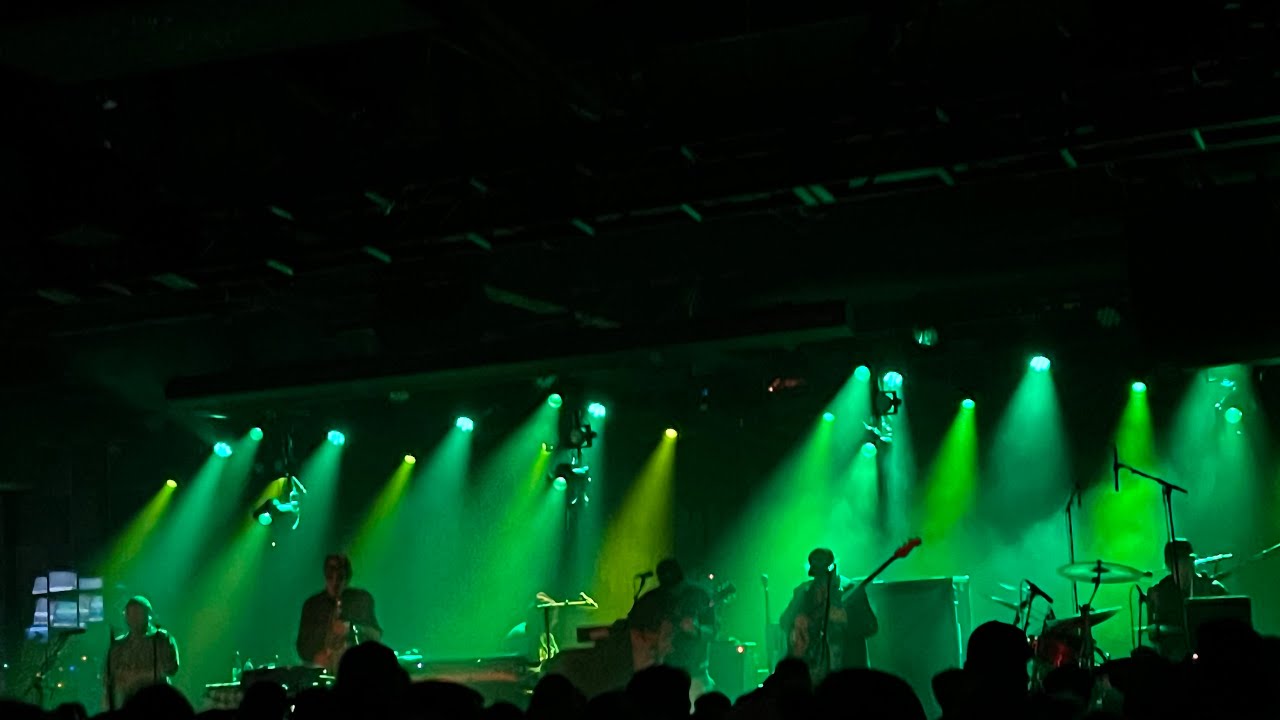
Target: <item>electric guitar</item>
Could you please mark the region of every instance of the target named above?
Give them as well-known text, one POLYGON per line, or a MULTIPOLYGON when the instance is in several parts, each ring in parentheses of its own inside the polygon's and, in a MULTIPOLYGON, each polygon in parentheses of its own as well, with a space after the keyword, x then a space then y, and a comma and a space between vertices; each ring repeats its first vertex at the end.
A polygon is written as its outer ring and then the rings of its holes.
MULTIPOLYGON (((923 542, 915 536, 896 549, 888 559, 863 580, 843 593, 838 604, 831 604, 832 616, 827 623, 842 626, 842 631, 862 637, 869 637, 879 629, 867 598, 866 588, 893 563, 906 557, 923 542), (850 615, 855 615, 860 622, 851 624, 850 615), (857 607, 851 607, 851 603, 857 599, 857 607)), ((820 607, 798 615, 788 633, 789 656, 804 659, 812 669, 826 664, 822 657, 823 612, 826 606, 824 602, 820 607)), ((828 636, 837 634, 828 626, 827 631, 828 636)))
MULTIPOLYGON (((699 625, 697 617, 666 618, 659 627, 654 629, 630 628, 630 637, 632 646, 633 668, 637 671, 662 662, 673 652, 676 635, 699 637, 705 633, 699 625)), ((730 581, 717 586, 710 594, 708 607, 712 608, 729 603, 736 595, 736 588, 730 581)))

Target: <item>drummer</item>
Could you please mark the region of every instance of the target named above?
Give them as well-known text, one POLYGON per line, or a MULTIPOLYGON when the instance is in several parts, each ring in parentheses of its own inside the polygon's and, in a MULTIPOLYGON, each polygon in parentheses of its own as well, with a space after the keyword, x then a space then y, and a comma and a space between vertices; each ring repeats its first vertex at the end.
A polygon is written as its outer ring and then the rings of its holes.
POLYGON ((1164 561, 1169 574, 1151 588, 1147 600, 1150 616, 1148 637, 1163 657, 1180 662, 1190 651, 1187 645, 1185 626, 1185 598, 1228 595, 1228 591, 1221 583, 1211 577, 1195 572, 1195 555, 1190 541, 1180 538, 1169 541, 1164 548, 1164 561))

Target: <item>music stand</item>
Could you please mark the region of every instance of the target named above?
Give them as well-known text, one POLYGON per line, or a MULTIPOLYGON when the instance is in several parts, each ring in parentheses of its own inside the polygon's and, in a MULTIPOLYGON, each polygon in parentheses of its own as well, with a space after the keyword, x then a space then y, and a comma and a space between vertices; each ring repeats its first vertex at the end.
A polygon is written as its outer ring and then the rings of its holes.
POLYGON ((537 597, 542 601, 534 607, 542 610, 544 625, 543 639, 546 649, 546 658, 539 657, 540 663, 554 656, 550 626, 550 616, 553 609, 584 606, 598 608, 598 603, 584 592, 580 592, 577 600, 556 601, 543 593, 539 593, 537 597))

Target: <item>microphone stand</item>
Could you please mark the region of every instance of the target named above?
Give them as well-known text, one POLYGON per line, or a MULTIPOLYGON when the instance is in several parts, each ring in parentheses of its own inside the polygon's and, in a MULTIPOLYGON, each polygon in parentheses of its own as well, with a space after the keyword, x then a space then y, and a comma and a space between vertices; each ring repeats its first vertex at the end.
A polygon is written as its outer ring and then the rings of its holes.
POLYGON ((825 677, 830 670, 831 663, 829 638, 828 634, 831 605, 831 585, 833 580, 835 581, 836 591, 840 592, 840 586, 838 569, 833 566, 831 573, 824 579, 827 584, 825 598, 825 609, 823 618, 821 638, 821 648, 822 654, 819 677, 825 677))
POLYGON ((1172 493, 1176 491, 1189 495, 1187 490, 1164 479, 1145 472, 1125 463, 1117 461, 1116 465, 1117 471, 1123 469, 1134 475, 1152 480, 1161 486, 1167 526, 1168 540, 1173 540, 1177 538, 1175 526, 1172 499, 1172 493))
POLYGON ((1220 573, 1213 574, 1210 578, 1216 581, 1229 576, 1247 566, 1263 559, 1275 551, 1280 550, 1280 542, 1255 554, 1249 558, 1229 569, 1220 573))
MULTIPOLYGON (((1123 469, 1134 475, 1152 480, 1161 486, 1167 531, 1168 541, 1177 539, 1172 500, 1174 490, 1189 495, 1186 489, 1120 461, 1117 456, 1115 463, 1117 488, 1119 484, 1119 470, 1123 469)), ((1186 602, 1182 601, 1181 626, 1184 641, 1190 642, 1189 623, 1186 611, 1186 602)), ((1187 579, 1190 595, 1194 596, 1194 576, 1195 572, 1193 567, 1192 573, 1193 577, 1187 579)), ((1179 579, 1176 567, 1174 570, 1175 582, 1179 579)))
MULTIPOLYGON (((1078 481, 1073 488, 1065 508, 1066 519, 1067 523, 1069 564, 1075 565, 1076 559, 1074 540, 1074 525, 1072 508, 1073 502, 1078 508, 1082 499, 1078 481)), ((1080 607, 1077 584, 1073 579, 1071 584, 1074 612, 1079 615, 1080 607)))

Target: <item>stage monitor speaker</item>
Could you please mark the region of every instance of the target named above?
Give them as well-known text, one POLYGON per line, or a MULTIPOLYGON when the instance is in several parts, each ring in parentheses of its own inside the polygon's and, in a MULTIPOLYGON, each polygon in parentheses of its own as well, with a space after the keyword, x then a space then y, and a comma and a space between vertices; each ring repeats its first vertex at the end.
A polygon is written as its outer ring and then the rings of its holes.
POLYGON ((760 660, 756 643, 724 640, 713 642, 710 647, 709 660, 709 672, 718 690, 733 700, 755 689, 759 682, 758 667, 760 660))
POLYGON ((1248 596, 1207 596, 1187 599, 1186 606, 1187 627, 1189 631, 1190 647, 1197 652, 1200 650, 1201 628, 1204 624, 1217 621, 1230 620, 1238 622, 1249 628, 1253 628, 1251 600, 1248 596))
POLYGON ((870 666, 903 677, 916 692, 928 717, 936 717, 941 713, 933 697, 931 683, 933 676, 942 670, 963 666, 965 645, 971 630, 968 576, 959 576, 872 584, 868 596, 879 620, 879 632, 868 641, 870 666))

